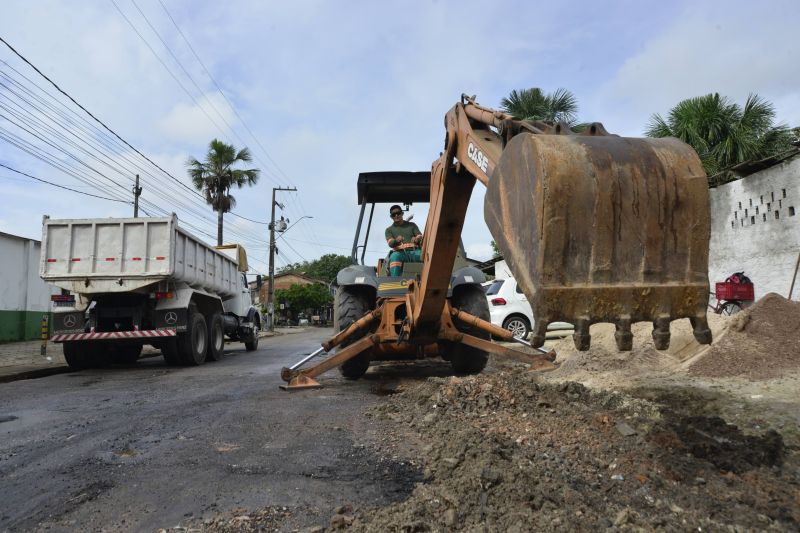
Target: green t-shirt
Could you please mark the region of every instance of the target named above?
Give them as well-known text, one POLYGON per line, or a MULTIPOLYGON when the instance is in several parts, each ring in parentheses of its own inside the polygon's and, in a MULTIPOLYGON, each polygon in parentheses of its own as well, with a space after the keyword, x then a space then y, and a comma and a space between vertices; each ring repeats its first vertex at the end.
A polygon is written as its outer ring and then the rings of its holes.
POLYGON ((385 233, 385 237, 389 247, 394 248, 401 244, 409 244, 414 236, 421 235, 421 232, 416 224, 412 222, 405 221, 399 225, 393 224, 386 229, 385 233), (400 236, 403 237, 402 243, 397 243, 396 238, 400 236))

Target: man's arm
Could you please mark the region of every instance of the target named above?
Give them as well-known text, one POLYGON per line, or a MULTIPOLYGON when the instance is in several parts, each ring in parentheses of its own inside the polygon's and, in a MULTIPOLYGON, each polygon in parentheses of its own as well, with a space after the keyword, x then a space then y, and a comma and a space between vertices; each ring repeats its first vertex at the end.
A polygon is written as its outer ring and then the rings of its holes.
POLYGON ((412 223, 412 242, 416 244, 420 244, 423 240, 423 236, 417 225, 414 223, 412 223))
POLYGON ((402 236, 395 237, 391 231, 391 226, 385 230, 385 236, 388 246, 393 249, 402 242, 403 239, 402 236))

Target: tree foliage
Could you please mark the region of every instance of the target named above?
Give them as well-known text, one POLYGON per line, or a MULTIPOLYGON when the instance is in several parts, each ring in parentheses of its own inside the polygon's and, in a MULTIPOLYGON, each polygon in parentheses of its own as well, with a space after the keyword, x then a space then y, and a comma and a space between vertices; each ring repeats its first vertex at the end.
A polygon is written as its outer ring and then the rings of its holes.
POLYGON ((333 299, 329 291, 327 286, 317 283, 304 285, 298 284, 293 284, 287 289, 277 289, 275 292, 275 300, 278 304, 283 303, 288 305, 288 310, 291 315, 296 317, 299 312, 308 313, 321 308, 331 303, 333 299))
POLYGON ((352 259, 348 256, 336 254, 326 254, 315 260, 295 263, 290 264, 280 269, 278 273, 295 273, 302 274, 310 278, 324 281, 328 283, 332 282, 340 270, 352 264, 352 259))
POLYGON ((714 93, 684 100, 671 109, 665 118, 658 114, 652 116, 645 132, 648 137, 676 137, 693 147, 698 154, 709 177, 713 176, 740 163, 762 159, 790 149, 792 138, 791 131, 783 124, 774 125, 775 112, 772 104, 755 94, 750 94, 743 107, 718 93, 714 93))
POLYGON ((235 206, 236 200, 229 190, 234 186, 241 188, 245 185, 251 186, 257 183, 260 171, 254 168, 250 169, 233 168, 236 164, 252 162, 252 157, 247 147, 237 151, 234 146, 225 143, 214 138, 210 143, 205 161, 201 162, 193 157, 188 157, 187 164, 189 175, 195 188, 203 193, 206 201, 218 215, 218 245, 222 244, 223 213, 228 212, 235 206))
POLYGON ((521 120, 538 120, 550 123, 565 122, 572 126, 577 124, 578 103, 576 98, 568 89, 560 88, 551 93, 545 93, 542 89, 534 87, 529 89, 512 90, 509 95, 501 100, 501 109, 506 112, 521 120))
POLYGON ((501 257, 502 253, 497 244, 495 240, 492 240, 490 243, 492 248, 493 254, 493 258, 501 257))

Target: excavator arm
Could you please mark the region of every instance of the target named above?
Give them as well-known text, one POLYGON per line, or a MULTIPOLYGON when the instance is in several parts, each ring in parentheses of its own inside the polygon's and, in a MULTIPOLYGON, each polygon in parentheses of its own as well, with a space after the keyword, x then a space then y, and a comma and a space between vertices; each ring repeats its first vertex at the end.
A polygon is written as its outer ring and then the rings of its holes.
POLYGON ((707 179, 695 151, 676 139, 638 139, 609 135, 600 123, 589 124, 580 134, 573 133, 567 125, 516 120, 510 115, 480 106, 465 95, 444 118, 447 133, 444 151, 432 166, 431 203, 423 249, 424 266, 418 285, 411 286, 411 336, 435 336, 445 303, 450 274, 471 193, 476 179, 486 185, 485 218, 491 232, 531 304, 536 321, 532 345, 542 346, 548 322, 563 321, 575 324, 575 345, 583 351, 590 347, 589 325, 598 322, 616 323, 618 349, 631 350, 631 323, 652 321, 654 343, 659 350, 668 347, 670 320, 690 318, 698 342, 711 343, 706 314, 708 295, 708 244, 710 233, 707 179))

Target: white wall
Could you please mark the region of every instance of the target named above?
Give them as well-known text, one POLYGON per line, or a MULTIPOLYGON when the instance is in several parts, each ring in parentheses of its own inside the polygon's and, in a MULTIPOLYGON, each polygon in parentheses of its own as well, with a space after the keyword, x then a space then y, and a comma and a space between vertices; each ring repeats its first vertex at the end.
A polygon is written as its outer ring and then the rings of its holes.
MULTIPOLYGON (((756 300, 768 292, 775 292, 787 297, 800 248, 800 155, 794 158, 736 181, 711 189, 711 235, 709 265, 709 279, 713 291, 714 282, 721 281, 734 272, 743 271, 754 281, 756 300)), ((792 300, 800 300, 800 274, 792 296, 792 300)))
POLYGON ((50 310, 50 295, 61 293, 58 289, 45 283, 39 276, 40 248, 40 242, 33 240, 0 233, 0 310, 21 311, 34 311, 45 312, 50 310))

